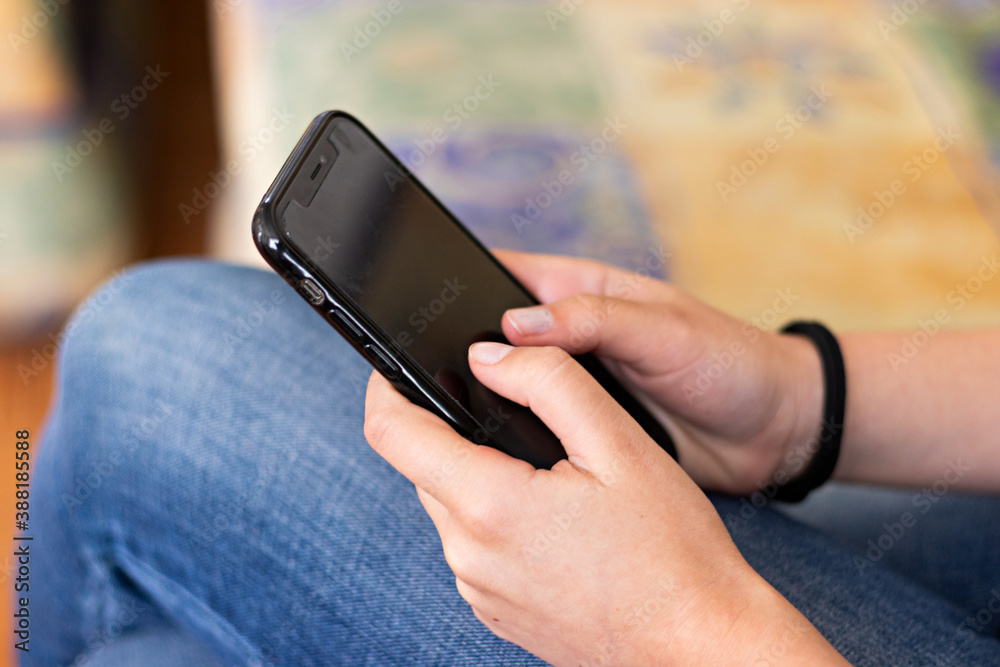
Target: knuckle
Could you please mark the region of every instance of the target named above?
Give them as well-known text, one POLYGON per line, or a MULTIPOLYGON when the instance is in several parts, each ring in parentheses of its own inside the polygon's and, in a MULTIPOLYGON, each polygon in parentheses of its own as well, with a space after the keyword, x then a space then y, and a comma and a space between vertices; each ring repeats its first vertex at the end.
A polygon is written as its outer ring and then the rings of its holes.
POLYGON ((506 522, 505 513, 500 504, 491 499, 470 499, 464 506, 461 512, 464 526, 467 532, 478 540, 488 543, 494 542, 501 533, 506 522))
POLYGON ((539 373, 532 384, 541 392, 547 392, 552 390, 551 384, 564 385, 568 377, 575 372, 579 367, 567 351, 557 347, 550 346, 537 349, 537 354, 540 358, 540 363, 536 365, 539 373))
POLYGON ((619 308, 621 301, 611 297, 606 297, 589 294, 578 294, 568 298, 571 303, 569 310, 571 315, 566 319, 570 335, 569 340, 570 347, 575 351, 584 351, 592 347, 603 336, 602 332, 612 316, 619 308))
POLYGON ((475 581, 477 559, 471 554, 471 550, 461 542, 451 541, 444 543, 443 549, 446 561, 456 578, 460 594, 468 600, 462 590, 468 590, 470 583, 475 581))
POLYGON ((536 348, 538 354, 541 358, 540 360, 542 365, 553 370, 560 368, 563 364, 571 359, 570 354, 558 346, 553 345, 549 345, 536 348))
POLYGON ((660 298, 666 303, 671 304, 675 304, 686 296, 685 293, 673 284, 666 282, 658 281, 656 284, 656 289, 660 298))
POLYGON ((392 441, 396 430, 394 424, 394 420, 390 416, 380 412, 372 412, 370 411, 366 413, 363 429, 364 436, 370 445, 377 450, 384 449, 387 444, 392 441))
POLYGON ((612 299, 602 296, 586 293, 579 293, 572 296, 567 299, 567 304, 574 316, 574 319, 581 320, 600 318, 601 314, 605 313, 610 309, 609 305, 612 299))
POLYGON ((669 334, 672 338, 684 332, 692 324, 690 312, 675 302, 671 301, 655 305, 655 311, 658 322, 662 323, 662 333, 669 334))

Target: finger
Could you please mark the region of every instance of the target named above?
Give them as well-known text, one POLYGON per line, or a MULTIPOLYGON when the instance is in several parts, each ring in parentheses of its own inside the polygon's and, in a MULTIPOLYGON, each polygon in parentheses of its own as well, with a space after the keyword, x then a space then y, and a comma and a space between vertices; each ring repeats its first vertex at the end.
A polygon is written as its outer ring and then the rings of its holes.
POLYGON ((557 346, 573 354, 592 352, 627 365, 640 374, 659 374, 685 367, 703 347, 692 339, 691 329, 681 309, 666 303, 652 304, 585 294, 576 295, 542 306, 506 311, 502 321, 503 333, 512 344, 520 346, 557 346))
POLYGON ((645 266, 638 267, 638 274, 592 260, 551 255, 532 254, 501 250, 493 252, 515 277, 521 282, 543 303, 549 303, 581 292, 644 301, 655 301, 668 298, 663 289, 665 284, 651 277, 645 266))
POLYGON ((483 384, 494 391, 532 410, 559 438, 572 464, 599 477, 620 470, 623 462, 631 460, 653 444, 639 426, 590 374, 564 351, 555 347, 513 347, 496 343, 479 343, 471 346, 469 355, 472 371, 483 384))
POLYGON ((463 438, 436 415, 412 403, 396 391, 380 374, 373 372, 369 381, 366 403, 364 433, 372 448, 409 480, 435 498, 451 512, 464 504, 487 503, 482 499, 522 481, 513 478, 535 471, 533 467, 487 446, 476 445, 463 438))

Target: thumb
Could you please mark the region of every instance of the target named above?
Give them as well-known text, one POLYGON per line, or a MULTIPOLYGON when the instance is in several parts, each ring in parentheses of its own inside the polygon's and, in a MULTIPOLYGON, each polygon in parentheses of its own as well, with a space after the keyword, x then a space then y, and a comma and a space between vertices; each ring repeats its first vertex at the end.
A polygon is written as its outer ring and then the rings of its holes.
POLYGON ((621 470, 622 463, 632 461, 650 449, 658 449, 632 417, 617 403, 595 379, 566 352, 556 347, 527 347, 517 348, 497 343, 478 343, 470 347, 469 359, 472 372, 488 388, 532 410, 557 435, 568 455, 570 463, 599 477, 621 470))

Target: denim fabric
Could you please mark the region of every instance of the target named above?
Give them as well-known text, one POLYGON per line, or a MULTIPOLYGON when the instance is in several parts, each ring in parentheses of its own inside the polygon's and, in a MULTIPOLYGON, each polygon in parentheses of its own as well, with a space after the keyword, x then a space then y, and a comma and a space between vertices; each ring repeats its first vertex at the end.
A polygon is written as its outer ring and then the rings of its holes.
MULTIPOLYGON (((61 355, 57 398, 34 472, 32 531, 37 549, 32 572, 32 653, 24 655, 24 665, 537 665, 540 660, 489 633, 459 596, 433 526, 417 500, 413 486, 371 451, 362 435, 364 389, 370 369, 289 287, 271 273, 201 262, 151 263, 116 279, 82 308, 69 326, 61 355)), ((854 665, 1000 665, 1000 644, 984 632, 971 631, 962 621, 989 602, 998 550, 996 502, 978 499, 987 528, 955 518, 954 541, 930 556, 966 559, 984 570, 960 575, 949 562, 923 564, 918 572, 934 576, 936 566, 951 573, 947 588, 908 576, 908 563, 881 561, 859 571, 855 553, 822 532, 766 507, 758 509, 739 499, 713 498, 749 563, 794 603, 854 665)), ((912 528, 912 538, 933 541, 928 520, 912 528)), ((783 645, 757 662, 780 658, 783 645)))
POLYGON ((958 493, 949 488, 943 474, 941 482, 911 490, 887 490, 843 484, 832 484, 816 491, 801 505, 781 506, 779 510, 789 516, 818 529, 856 552, 855 569, 863 578, 874 563, 881 563, 908 576, 969 613, 960 631, 976 631, 995 636, 1000 630, 1000 499, 958 493))

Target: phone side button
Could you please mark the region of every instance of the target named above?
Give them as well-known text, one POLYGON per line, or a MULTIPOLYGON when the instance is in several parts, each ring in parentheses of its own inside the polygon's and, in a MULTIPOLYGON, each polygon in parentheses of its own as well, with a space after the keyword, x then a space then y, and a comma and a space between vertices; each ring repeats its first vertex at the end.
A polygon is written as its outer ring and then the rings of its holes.
POLYGON ((357 326, 346 316, 340 311, 336 309, 332 309, 327 313, 332 322, 356 341, 360 342, 364 338, 363 334, 357 326))
POLYGON ((390 379, 397 379, 400 374, 399 367, 393 362, 379 349, 371 345, 364 345, 365 350, 369 352, 369 357, 383 374, 390 379))

